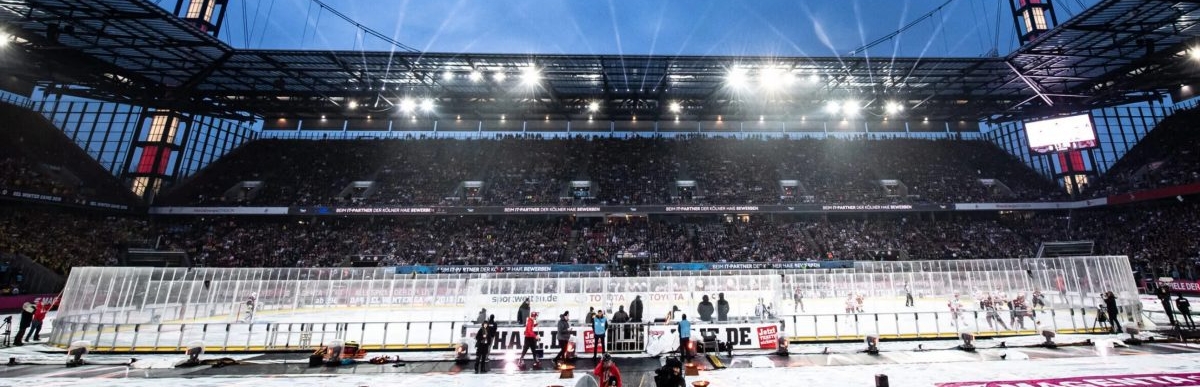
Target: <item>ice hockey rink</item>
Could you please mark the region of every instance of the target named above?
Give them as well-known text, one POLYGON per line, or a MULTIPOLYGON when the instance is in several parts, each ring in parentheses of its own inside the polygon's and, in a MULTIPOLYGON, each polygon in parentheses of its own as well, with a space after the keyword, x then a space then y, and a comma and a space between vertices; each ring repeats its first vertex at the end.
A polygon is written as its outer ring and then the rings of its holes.
MULTIPOLYGON (((137 269, 87 268, 73 272, 45 342, 0 351, 14 363, 0 371, 0 384, 176 386, 245 385, 333 385, 574 386, 594 363, 587 354, 589 330, 583 323, 588 308, 629 311, 634 297, 643 300, 645 325, 609 328, 614 352, 630 386, 653 386, 653 372, 678 344, 674 323, 663 322, 674 307, 673 321, 685 314, 694 322, 692 338, 711 333, 734 348, 714 358, 697 357, 698 375, 687 378, 713 385, 827 385, 831 384, 876 385, 876 375, 886 375, 895 386, 966 386, 954 383, 1001 380, 1046 382, 1055 378, 1135 377, 1146 374, 1185 373, 1200 368, 1196 343, 1143 331, 1137 337, 1156 341, 1127 346, 1095 318, 1101 289, 1111 289, 1120 296, 1121 320, 1131 327, 1154 328, 1155 316, 1132 287, 1132 279, 1117 277, 1123 257, 1084 259, 1053 259, 1030 264, 1011 260, 939 263, 924 267, 865 267, 838 272, 692 274, 664 273, 646 278, 591 276, 402 276, 384 269, 137 269), (518 306, 527 298, 539 316, 538 333, 547 338, 558 316, 566 310, 576 330, 577 373, 563 380, 556 369, 519 370, 514 362, 519 346, 518 306), (476 375, 469 364, 455 362, 455 346, 472 346, 476 320, 483 309, 501 323, 500 336, 493 348, 492 373, 476 375), (360 343, 369 353, 357 363, 338 367, 308 367, 307 354, 334 341, 360 343), (698 322, 700 299, 722 295, 729 301, 729 322, 698 322), (991 317, 978 301, 988 296, 1009 300, 1025 295, 1034 312, 1018 319, 1005 305, 991 317), (228 367, 176 367, 186 347, 205 347, 207 359, 228 358, 228 367), (66 369, 64 347, 81 342, 91 350, 83 366, 66 369), (879 354, 865 353, 865 337, 880 337, 879 354), (978 350, 970 352, 958 349, 964 333, 972 337, 978 350), (1032 291, 1044 293, 1045 306, 1033 307, 1032 291), (373 356, 394 356, 388 364, 366 363, 373 356), (1040 346, 1050 331, 1058 348, 1040 346), (625 336, 641 338, 628 343, 615 341, 625 336), (910 291, 915 305, 904 305, 910 291), (776 353, 782 345, 790 356, 776 353)), ((549 358, 562 343, 543 339, 549 358)), ((1188 380, 1187 375, 1154 381, 1188 380)))
POLYGON ((97 351, 176 351, 198 341, 214 351, 257 351, 307 349, 333 340, 354 341, 369 349, 445 349, 468 339, 481 309, 501 323, 517 325, 518 306, 527 298, 544 328, 550 328, 561 313, 569 312, 573 325, 587 331, 582 323, 589 308, 604 309, 612 316, 619 309, 630 309, 636 297, 643 303, 643 322, 659 327, 673 308, 672 322, 688 315, 695 333, 717 330, 728 341, 742 343, 740 349, 766 348, 757 341, 769 334, 797 341, 847 341, 874 334, 886 339, 952 338, 963 332, 985 336, 1027 334, 1048 330, 1064 333, 1083 333, 1102 328, 1095 316, 1101 290, 1112 289, 1118 296, 1124 322, 1142 318, 1137 297, 1124 257, 1086 257, 1069 259, 949 261, 862 264, 854 269, 787 273, 753 271, 725 273, 665 273, 639 278, 551 275, 536 277, 474 276, 406 276, 385 268, 357 269, 152 269, 76 268, 70 277, 49 343, 62 347, 85 340, 97 351), (705 296, 716 302, 721 295, 729 302, 729 321, 717 325, 700 322, 699 305, 705 296), (1024 297, 1031 313, 1013 313, 1005 306, 990 316, 978 301, 989 296, 1007 300, 1024 297), (1044 292, 1045 306, 1034 306, 1033 291, 1044 292), (905 293, 913 294, 915 305, 905 307, 905 293), (804 306, 793 302, 799 292, 804 306))

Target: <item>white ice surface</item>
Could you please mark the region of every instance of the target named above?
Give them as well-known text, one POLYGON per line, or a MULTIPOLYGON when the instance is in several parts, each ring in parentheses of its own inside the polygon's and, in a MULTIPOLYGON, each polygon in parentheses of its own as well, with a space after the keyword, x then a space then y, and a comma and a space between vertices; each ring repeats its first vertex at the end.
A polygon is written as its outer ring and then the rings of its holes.
MULTIPOLYGON (((963 381, 1016 380, 1132 374, 1195 372, 1200 369, 1200 354, 1188 354, 1124 356, 1101 358, 1093 357, 1041 360, 871 365, 780 368, 733 368, 717 371, 703 371, 700 376, 689 377, 687 381, 708 380, 713 387, 785 385, 794 386, 873 386, 876 373, 888 375, 891 386, 932 386, 937 383, 963 381)), ((583 375, 577 373, 575 380, 562 380, 554 373, 508 374, 379 374, 219 377, 146 379, 143 372, 134 371, 126 372, 124 367, 112 367, 112 371, 99 378, 80 379, 47 377, 35 378, 5 378, 0 367, 0 386, 162 386, 183 387, 206 386, 302 387, 331 386, 475 386, 486 387, 572 385, 583 375)), ((644 381, 640 375, 628 375, 626 385, 632 387, 653 385, 648 375, 644 381)))
MULTIPOLYGON (((887 374, 892 386, 932 386, 937 383, 961 381, 1018 380, 1049 378, 1200 371, 1200 354, 1097 356, 1035 360, 1012 360, 1026 358, 1019 348, 1011 348, 1007 361, 928 363, 942 357, 907 356, 902 364, 774 368, 773 362, 752 354, 738 355, 730 365, 743 362, 751 368, 733 368, 717 371, 703 371, 699 377, 689 377, 687 381, 708 380, 715 386, 747 386, 770 385, 820 386, 824 385, 873 386, 875 374, 887 374)), ((168 355, 139 355, 134 367, 120 366, 130 357, 116 355, 88 356, 89 362, 112 365, 100 368, 100 377, 83 379, 55 376, 56 371, 68 372, 66 368, 54 367, 49 377, 9 378, 4 375, 6 367, 0 366, 0 386, 166 386, 179 387, 212 386, 296 387, 323 386, 483 386, 487 387, 573 385, 583 373, 578 371, 576 380, 560 380, 554 373, 434 374, 370 374, 227 376, 188 378, 149 378, 143 368, 167 368, 183 358, 182 354, 168 355)), ((42 352, 56 349, 39 345, 0 349, 0 357, 17 357, 21 362, 36 361, 60 365, 66 356, 42 352)), ((925 349, 943 349, 958 345, 955 341, 884 342, 880 346, 885 351, 911 351, 920 345, 925 349)), ((792 350, 798 353, 819 353, 827 346, 832 353, 854 352, 861 349, 862 343, 841 343, 825 345, 793 345, 792 350)), ((1110 335, 1062 335, 1055 340, 1061 343, 1078 342, 1089 339, 1099 343, 1118 337, 1110 335)), ((449 352, 431 353, 401 353, 401 357, 409 361, 447 359, 449 352)), ((1040 343, 1041 336, 1005 338, 1010 348, 1040 343)), ((628 375, 627 386, 651 386, 653 381, 638 374, 628 375)), ((981 350, 999 345, 997 340, 977 342, 981 350)), ((251 358, 256 354, 227 356, 237 359, 251 358)))

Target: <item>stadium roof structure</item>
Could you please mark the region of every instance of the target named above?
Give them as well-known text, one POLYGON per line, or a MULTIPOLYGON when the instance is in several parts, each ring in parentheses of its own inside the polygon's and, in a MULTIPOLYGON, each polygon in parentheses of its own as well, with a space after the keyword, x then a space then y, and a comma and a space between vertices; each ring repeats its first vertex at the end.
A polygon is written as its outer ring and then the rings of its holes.
POLYGON ((0 59, 0 70, 52 92, 223 117, 250 119, 328 115, 343 117, 396 114, 411 101, 431 101, 436 109, 422 114, 487 120, 501 117, 533 119, 602 120, 645 119, 735 120, 792 119, 821 114, 830 101, 858 101, 867 114, 880 115, 886 100, 904 105, 904 115, 946 121, 1004 121, 1158 99, 1200 79, 1200 62, 1189 55, 1200 37, 1200 1, 1104 0, 1006 56, 977 58, 891 58, 862 55, 838 57, 677 56, 489 54, 365 51, 300 51, 235 49, 147 0, 0 0, 0 28, 10 34, 23 55, 0 59), (541 79, 531 84, 523 83, 522 74, 531 66, 541 79), (734 85, 730 77, 746 77, 744 88, 734 85))

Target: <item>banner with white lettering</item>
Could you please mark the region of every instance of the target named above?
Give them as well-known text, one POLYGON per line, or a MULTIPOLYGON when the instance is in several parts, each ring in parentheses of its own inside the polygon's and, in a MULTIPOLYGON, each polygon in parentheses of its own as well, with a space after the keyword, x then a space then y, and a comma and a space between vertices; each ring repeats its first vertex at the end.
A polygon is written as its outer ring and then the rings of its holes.
POLYGON ((396 274, 461 274, 484 273, 540 273, 563 272, 606 272, 606 266, 599 264, 549 264, 547 265, 518 265, 494 266, 429 265, 397 266, 396 274))
POLYGON ((1195 293, 1200 293, 1200 281, 1184 280, 1176 280, 1168 284, 1171 288, 1172 292, 1195 293))
POLYGON ((149 210, 150 214, 161 215, 288 215, 289 211, 288 207, 154 207, 149 210))
POLYGON ((1006 211, 1051 210, 1074 209, 1084 208, 1107 205, 1109 201, 1105 198, 1099 198, 1072 202, 1047 202, 1025 203, 957 203, 952 207, 957 211, 974 211, 978 210, 991 211, 1006 211))
POLYGON ((107 209, 124 211, 129 210, 129 206, 125 205, 92 200, 84 197, 74 197, 68 198, 55 195, 27 192, 5 189, 0 189, 0 197, 9 197, 22 200, 40 202, 69 205, 73 205, 107 209))
MULTIPOLYGON (((519 353, 522 349, 524 342, 524 326, 502 326, 497 328, 497 337, 491 348, 492 351, 514 351, 519 353)), ((546 351, 546 357, 552 357, 566 342, 559 342, 555 337, 556 321, 538 321, 539 326, 535 327, 534 331, 538 337, 538 345, 546 351)), ((576 352, 584 353, 584 337, 591 338, 591 329, 579 327, 578 321, 573 321, 572 326, 573 335, 570 340, 575 343, 574 348, 576 352)), ((474 341, 479 325, 468 325, 467 329, 469 337, 474 341)))
POLYGON ((1099 387, 1122 386, 1163 387, 1200 387, 1200 373, 1179 373, 1177 374, 1150 374, 1128 375, 1098 376, 1010 381, 968 382, 937 383, 936 387, 1099 387))
MULTIPOLYGON (((780 330, 778 324, 765 322, 747 322, 745 323, 717 324, 693 324, 691 329, 690 340, 699 343, 705 335, 715 335, 718 341, 732 345, 733 349, 740 350, 776 349, 780 330)), ((646 326, 646 351, 652 356, 663 354, 678 348, 679 343, 678 324, 652 324, 646 326)))

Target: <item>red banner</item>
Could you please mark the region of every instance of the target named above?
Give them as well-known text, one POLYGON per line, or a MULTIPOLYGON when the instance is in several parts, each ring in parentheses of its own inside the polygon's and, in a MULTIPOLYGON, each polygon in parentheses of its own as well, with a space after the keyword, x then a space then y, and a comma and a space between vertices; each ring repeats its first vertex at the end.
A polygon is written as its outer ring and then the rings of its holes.
POLYGON ((1200 193, 1200 183, 1193 183, 1184 185, 1140 191, 1108 196, 1108 204, 1113 205, 1141 201, 1158 199, 1200 193))
POLYGON ((773 326, 758 327, 757 332, 760 349, 777 349, 778 330, 777 326, 771 325, 773 326))
MULTIPOLYGON (((588 329, 583 332, 584 344, 584 353, 600 353, 597 349, 595 345, 595 335, 592 329, 588 329)), ((600 349, 603 349, 604 343, 601 342, 600 349)))
POLYGON ((1176 280, 1170 283, 1169 284, 1173 292, 1196 293, 1200 293, 1200 281, 1182 280, 1176 280))
POLYGON ((1100 387, 1123 386, 1160 387, 1200 387, 1200 373, 1180 373, 1178 374, 1151 374, 1129 375, 1099 376, 1011 381, 969 382, 937 383, 936 387, 1100 387))
POLYGON ((56 296, 55 294, 32 294, 30 295, 26 295, 8 296, 0 297, 0 311, 16 311, 20 309, 25 302, 35 302, 40 299, 44 302, 47 303, 51 302, 56 296))

